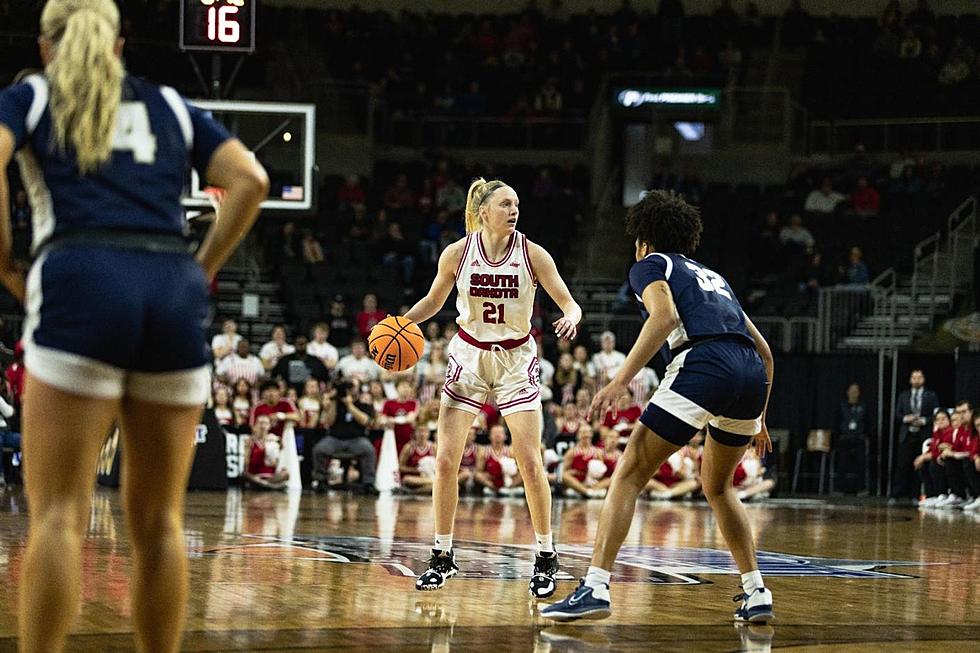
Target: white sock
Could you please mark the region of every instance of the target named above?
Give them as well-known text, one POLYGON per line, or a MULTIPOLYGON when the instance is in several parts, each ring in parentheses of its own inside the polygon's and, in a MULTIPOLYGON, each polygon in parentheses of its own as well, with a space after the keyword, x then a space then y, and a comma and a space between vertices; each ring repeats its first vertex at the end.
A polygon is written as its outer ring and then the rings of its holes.
POLYGON ((453 536, 451 533, 446 535, 435 534, 435 544, 433 548, 440 551, 451 551, 453 544, 453 536))
POLYGON ((751 594, 758 589, 764 589, 764 585, 763 578, 760 571, 756 570, 741 575, 741 578, 743 590, 746 594, 751 594))
POLYGON ((610 585, 611 573, 608 571, 594 566, 590 566, 585 577, 585 586, 592 588, 597 588, 610 585))
POLYGON ((535 533, 537 547, 538 553, 550 553, 554 552, 553 533, 549 533, 545 535, 535 533))

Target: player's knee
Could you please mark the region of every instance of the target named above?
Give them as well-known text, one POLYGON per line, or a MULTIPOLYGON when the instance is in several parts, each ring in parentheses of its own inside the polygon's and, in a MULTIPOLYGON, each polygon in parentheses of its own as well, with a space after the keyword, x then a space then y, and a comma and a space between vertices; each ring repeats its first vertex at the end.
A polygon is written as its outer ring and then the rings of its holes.
POLYGON ((88 513, 73 501, 51 503, 43 509, 32 510, 32 528, 44 533, 46 538, 75 536, 80 538, 84 536, 88 522, 88 513))
POLYGON ((437 455, 436 460, 436 473, 443 477, 451 477, 459 472, 458 471, 459 465, 454 463, 448 456, 441 455, 437 455))
POLYGON ((176 511, 166 510, 136 510, 130 512, 127 516, 131 536, 136 547, 144 547, 153 543, 166 541, 169 537, 180 536, 182 532, 181 517, 176 511))
POLYGON ((730 480, 726 479, 703 479, 702 491, 706 498, 709 502, 716 499, 723 497, 731 486, 730 480))

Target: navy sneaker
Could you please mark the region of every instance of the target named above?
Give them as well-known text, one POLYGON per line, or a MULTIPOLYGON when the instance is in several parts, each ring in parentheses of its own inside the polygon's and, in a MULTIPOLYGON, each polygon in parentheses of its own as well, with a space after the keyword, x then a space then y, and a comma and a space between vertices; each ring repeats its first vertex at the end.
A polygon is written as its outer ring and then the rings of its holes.
POLYGON ((557 621, 571 621, 579 619, 602 619, 611 616, 611 607, 609 589, 608 584, 597 588, 586 587, 584 579, 581 579, 578 588, 561 602, 548 606, 540 611, 543 617, 557 621))
POLYGON ((738 622, 757 623, 767 623, 774 620, 773 601, 772 593, 767 588, 758 588, 750 594, 742 593, 737 595, 732 599, 737 603, 741 603, 734 615, 734 620, 738 622))
POLYGON ((459 568, 455 561, 454 551, 450 550, 449 552, 432 549, 432 553, 429 563, 429 568, 417 579, 416 589, 422 591, 428 591, 440 589, 445 584, 446 580, 458 574, 459 568))

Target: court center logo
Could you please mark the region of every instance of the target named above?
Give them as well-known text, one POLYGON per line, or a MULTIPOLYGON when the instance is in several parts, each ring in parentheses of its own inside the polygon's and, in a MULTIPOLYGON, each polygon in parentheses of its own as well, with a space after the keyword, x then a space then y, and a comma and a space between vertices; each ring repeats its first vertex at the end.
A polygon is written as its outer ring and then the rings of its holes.
MULTIPOLYGON (((195 549, 193 556, 246 556, 311 560, 333 563, 379 565, 395 576, 414 578, 427 568, 432 541, 334 536, 295 536, 288 538, 269 536, 245 535, 243 542, 225 546, 195 549)), ((622 549, 612 572, 618 582, 692 585, 716 582, 713 576, 738 576, 738 569, 728 551, 694 547, 627 546, 622 549)), ((915 561, 837 559, 758 551, 758 564, 764 576, 827 577, 850 579, 907 579, 915 576, 889 570, 926 566, 915 561)), ((533 557, 534 545, 518 546, 456 540, 454 546, 460 569, 457 579, 502 580, 526 580, 533 557)), ((591 546, 583 545, 559 545, 562 568, 557 580, 574 580, 585 575, 592 552, 591 546)))

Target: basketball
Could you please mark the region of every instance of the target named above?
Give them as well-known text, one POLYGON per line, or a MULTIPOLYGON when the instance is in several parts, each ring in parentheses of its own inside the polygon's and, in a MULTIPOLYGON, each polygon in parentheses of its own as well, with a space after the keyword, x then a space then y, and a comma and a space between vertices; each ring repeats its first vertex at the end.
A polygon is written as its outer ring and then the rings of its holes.
POLYGON ((373 327, 368 340, 368 347, 371 356, 379 366, 386 370, 398 372, 408 370, 418 362, 422 354, 424 346, 424 337, 418 325, 404 317, 398 316, 389 316, 373 327))

